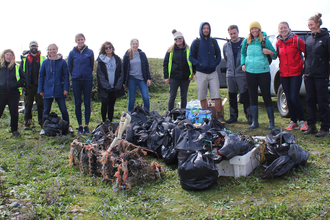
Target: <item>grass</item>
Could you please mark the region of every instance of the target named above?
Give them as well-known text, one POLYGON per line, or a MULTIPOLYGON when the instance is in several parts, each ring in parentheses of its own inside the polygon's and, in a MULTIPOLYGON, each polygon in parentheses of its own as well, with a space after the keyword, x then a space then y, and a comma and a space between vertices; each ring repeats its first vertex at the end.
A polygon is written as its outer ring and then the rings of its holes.
MULTIPOLYGON (((260 180, 257 176, 261 173, 262 167, 258 167, 246 178, 219 177, 216 185, 205 191, 187 191, 182 189, 176 167, 164 165, 166 171, 163 179, 143 185, 136 186, 131 191, 118 191, 113 189, 111 184, 102 182, 100 178, 81 174, 80 169, 69 167, 69 158, 70 144, 75 137, 82 141, 89 139, 87 135, 71 137, 70 136, 52 137, 39 136, 39 128, 36 120, 34 121, 35 129, 30 131, 23 131, 23 115, 19 120, 19 129, 22 137, 12 137, 9 129, 10 117, 6 110, 0 124, 0 168, 5 172, 0 172, 0 219, 9 219, 14 218, 14 213, 19 212, 19 219, 330 219, 330 190, 329 186, 330 174, 329 137, 319 138, 310 135, 306 136, 299 131, 292 131, 299 145, 311 153, 307 165, 294 168, 281 178, 269 180, 260 180), (17 209, 5 206, 15 201, 21 205, 17 209)), ((242 105, 239 105, 239 114, 238 123, 226 125, 228 129, 236 133, 251 135, 268 135, 268 120, 265 108, 261 99, 259 103, 260 119, 260 128, 250 131, 245 121, 242 105)), ((168 92, 157 93, 153 91, 150 95, 151 110, 156 110, 163 115, 167 109, 168 92)), ((99 102, 92 102, 93 110, 90 126, 94 128, 101 120, 99 102)), ((118 121, 121 112, 126 110, 127 104, 126 96, 116 102, 115 120, 118 121)), ((74 114, 74 102, 70 98, 67 103, 71 122, 74 127, 78 126, 74 114)), ((277 128, 285 128, 289 120, 280 117, 279 113, 275 111, 275 123, 277 128)), ((189 88, 188 101, 197 98, 196 82, 192 82, 189 88)), ((225 105, 225 118, 229 119, 229 108, 228 101, 225 105)), ((223 97, 227 97, 227 89, 220 92, 223 97)), ((55 103, 52 110, 61 113, 55 103)), ((137 104, 142 104, 141 98, 137 98, 137 104)), ((32 112, 35 119, 37 118, 36 112, 32 112)), ((274 106, 276 106, 276 98, 273 98, 274 106)), ((154 157, 148 160, 156 160, 154 157)))

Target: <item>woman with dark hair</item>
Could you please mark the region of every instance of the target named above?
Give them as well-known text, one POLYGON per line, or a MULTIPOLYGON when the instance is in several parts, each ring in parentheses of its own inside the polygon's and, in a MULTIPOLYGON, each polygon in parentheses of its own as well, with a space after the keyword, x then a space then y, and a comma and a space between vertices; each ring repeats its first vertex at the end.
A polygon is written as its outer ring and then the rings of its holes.
POLYGON ((10 49, 6 49, 1 53, 0 60, 0 119, 2 115, 5 107, 8 104, 11 120, 10 125, 13 136, 19 136, 20 134, 18 131, 18 117, 19 119, 18 108, 19 102, 22 91, 21 87, 25 85, 25 74, 21 68, 20 70, 15 61, 15 56, 14 52, 10 49))
POLYGON ((174 43, 168 50, 165 56, 163 64, 163 70, 165 81, 169 86, 169 90, 170 94, 168 102, 168 111, 171 111, 174 107, 177 92, 179 86, 180 88, 181 104, 181 108, 186 108, 187 102, 187 97, 188 89, 190 82, 193 78, 193 70, 191 62, 189 60, 190 47, 186 43, 182 33, 175 30, 172 31, 174 39, 174 43))
POLYGON ((329 97, 328 89, 329 79, 330 42, 328 28, 319 28, 322 24, 321 15, 320 13, 308 19, 308 28, 312 31, 312 35, 308 37, 306 41, 305 58, 305 68, 304 79, 306 90, 306 99, 308 110, 308 128, 303 134, 315 134, 316 137, 323 137, 329 134, 330 118, 330 113, 328 97, 329 97), (317 105, 318 107, 318 115, 321 122, 321 126, 319 132, 316 127, 317 117, 317 105))
POLYGON ((271 43, 267 37, 266 39, 266 33, 261 31, 261 25, 257 22, 252 22, 249 27, 250 33, 246 39, 244 39, 243 44, 241 50, 241 61, 242 69, 246 74, 250 99, 250 106, 252 114, 252 124, 248 129, 254 129, 259 127, 258 118, 258 87, 260 88, 264 102, 265 102, 267 112, 269 120, 269 125, 268 129, 275 129, 274 118, 274 110, 271 97, 270 90, 270 83, 271 81, 269 63, 267 55, 276 60, 277 54, 271 43))
POLYGON ((150 73, 148 60, 145 53, 139 49, 139 41, 136 39, 132 39, 130 45, 131 46, 129 50, 127 50, 123 58, 124 85, 128 90, 129 101, 128 102, 128 111, 132 111, 134 108, 136 96, 136 88, 138 87, 140 91, 143 100, 144 108, 149 111, 150 109, 149 93, 148 88, 151 84, 151 77, 150 73))
POLYGON ((124 76, 122 69, 122 64, 121 60, 115 53, 115 49, 112 43, 107 41, 107 42, 103 43, 101 47, 99 55, 97 59, 97 68, 98 90, 98 95, 101 99, 101 113, 103 123, 107 118, 107 114, 109 120, 113 122, 114 106, 117 98, 122 97, 125 93, 123 86, 124 76))
MULTIPOLYGON (((47 49, 48 55, 47 59, 41 65, 39 73, 38 92, 43 98, 44 102, 44 109, 43 116, 47 115, 50 113, 53 101, 56 101, 61 112, 63 120, 67 121, 70 124, 68 111, 66 105, 66 98, 70 88, 69 75, 68 69, 67 62, 63 59, 61 54, 58 54, 58 48, 56 44, 50 44, 47 49)), ((70 133, 72 128, 70 126, 70 133)))
POLYGON ((300 121, 300 130, 303 131, 307 130, 307 126, 305 122, 305 118, 303 108, 299 98, 299 93, 302 81, 303 60, 301 52, 305 52, 305 44, 303 40, 299 38, 296 34, 292 33, 287 22, 281 22, 278 27, 279 34, 277 38, 277 51, 279 59, 280 77, 281 83, 283 87, 285 93, 289 111, 291 120, 290 124, 285 128, 288 130, 299 129, 297 119, 301 120, 300 121))
POLYGON ((90 133, 89 127, 88 127, 90 119, 91 111, 91 98, 93 83, 93 73, 92 75, 94 64, 94 55, 93 51, 86 46, 85 43, 86 38, 81 32, 75 36, 75 41, 77 44, 77 46, 73 48, 68 57, 68 62, 69 70, 71 75, 73 92, 75 103, 75 112, 78 124, 79 123, 78 134, 86 133, 90 133), (82 93, 84 97, 85 117, 85 125, 83 128, 82 121, 82 111, 81 113, 82 97, 81 99, 82 93))

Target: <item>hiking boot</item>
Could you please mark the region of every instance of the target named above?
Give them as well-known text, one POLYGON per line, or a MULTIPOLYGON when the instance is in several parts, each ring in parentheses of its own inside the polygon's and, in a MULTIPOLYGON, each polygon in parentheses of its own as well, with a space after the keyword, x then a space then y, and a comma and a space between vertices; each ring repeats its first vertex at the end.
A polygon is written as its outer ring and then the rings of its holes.
POLYGON ((230 124, 236 122, 237 122, 237 117, 233 116, 231 116, 230 119, 227 120, 226 123, 230 124))
POLYGON ((84 133, 89 134, 90 132, 89 127, 88 126, 84 126, 84 133))
POLYGON ((305 121, 301 121, 299 122, 301 127, 300 126, 300 131, 306 131, 308 128, 307 123, 306 125, 305 121))
POLYGON ((252 116, 248 116, 246 117, 247 121, 247 124, 250 124, 251 126, 252 122, 252 116))
MULTIPOLYGON (((74 133, 74 131, 72 127, 70 125, 68 128, 68 132, 72 134, 74 133)), ((78 129, 78 133, 79 131, 80 126, 78 129)), ((82 127, 81 128, 82 130, 82 127)))
POLYGON ((318 131, 315 125, 316 124, 309 124, 307 130, 303 132, 305 133, 303 134, 311 134, 318 133, 318 131))
POLYGON ((285 129, 288 130, 294 130, 299 129, 299 128, 298 124, 292 121, 291 121, 285 129))
POLYGON ((216 115, 217 119, 220 123, 224 124, 227 122, 225 122, 223 114, 221 112, 217 112, 216 115))
POLYGON ((20 136, 20 133, 17 131, 13 131, 12 134, 14 136, 20 136))
POLYGON ((30 126, 32 122, 32 119, 29 119, 25 121, 24 130, 30 130, 30 126))
POLYGON ((329 133, 329 131, 325 131, 321 129, 319 129, 321 130, 314 135, 317 137, 324 137, 328 135, 329 133))
POLYGON ((83 127, 81 126, 79 126, 77 134, 83 134, 84 130, 83 132, 83 127))

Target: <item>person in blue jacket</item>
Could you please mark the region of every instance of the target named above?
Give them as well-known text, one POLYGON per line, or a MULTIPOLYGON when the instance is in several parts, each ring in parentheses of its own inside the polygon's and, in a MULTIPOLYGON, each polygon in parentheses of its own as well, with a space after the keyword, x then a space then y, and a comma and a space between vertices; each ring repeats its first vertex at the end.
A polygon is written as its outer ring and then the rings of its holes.
POLYGON ((73 48, 68 57, 68 62, 69 70, 71 75, 73 92, 75 103, 75 112, 78 124, 79 123, 78 134, 86 133, 90 133, 88 125, 90 120, 91 110, 91 98, 93 83, 93 73, 92 75, 94 64, 94 55, 93 51, 86 46, 85 43, 86 38, 82 33, 78 33, 75 37, 75 39, 77 46, 73 48), (82 121, 82 113, 81 109, 82 101, 82 93, 84 97, 85 117, 85 125, 83 128, 82 121))
POLYGON ((252 124, 248 129, 254 129, 259 127, 258 118, 258 87, 260 87, 263 99, 265 103, 268 116, 269 120, 269 125, 268 129, 275 129, 274 118, 274 109, 271 98, 270 89, 270 83, 271 81, 269 64, 268 57, 266 56, 270 55, 272 59, 276 59, 277 54, 274 48, 268 38, 266 38, 266 33, 261 31, 261 25, 256 21, 251 23, 249 29, 250 33, 246 39, 244 39, 243 44, 241 50, 241 60, 242 70, 246 72, 246 76, 248 87, 249 94, 250 98, 250 106, 252 114, 252 124), (265 43, 265 48, 261 47, 263 42, 265 43))
POLYGON ((138 87, 140 91, 143 100, 144 108, 149 111, 150 109, 149 93, 148 88, 151 84, 151 77, 150 73, 148 60, 145 53, 139 49, 139 43, 138 39, 132 39, 130 44, 131 48, 127 50, 123 58, 124 85, 124 87, 128 89, 128 94, 129 98, 128 105, 128 111, 132 111, 134 108, 136 96, 136 88, 138 87))
POLYGON ((50 44, 47 49, 48 53, 47 59, 42 63, 39 74, 38 93, 43 97, 44 103, 44 109, 43 116, 50 113, 52 104, 55 99, 58 104, 60 110, 62 115, 63 120, 69 122, 69 115, 67 109, 65 100, 67 96, 69 89, 70 84, 69 79, 69 74, 68 69, 67 62, 63 59, 61 54, 58 54, 58 48, 56 44, 50 44))
POLYGON ((210 98, 215 100, 215 106, 217 119, 222 123, 225 123, 223 113, 224 115, 221 99, 220 92, 220 88, 218 76, 216 69, 221 60, 221 52, 218 44, 216 40, 210 37, 211 31, 210 24, 206 22, 202 22, 200 26, 200 37, 194 40, 191 45, 191 50, 189 56, 189 60, 196 68, 196 77, 198 93, 198 98, 200 101, 201 107, 204 109, 208 108, 207 95, 208 88, 210 93, 210 98))

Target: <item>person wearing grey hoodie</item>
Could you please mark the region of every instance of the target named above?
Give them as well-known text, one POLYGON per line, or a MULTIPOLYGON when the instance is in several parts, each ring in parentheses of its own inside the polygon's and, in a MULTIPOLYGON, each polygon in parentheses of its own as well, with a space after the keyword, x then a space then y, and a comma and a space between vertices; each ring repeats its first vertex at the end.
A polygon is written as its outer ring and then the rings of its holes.
POLYGON ((125 93, 123 86, 124 79, 124 75, 122 69, 122 62, 120 58, 115 54, 115 49, 112 43, 107 41, 108 42, 103 43, 100 50, 99 56, 97 59, 97 68, 98 90, 98 95, 101 99, 101 114, 103 123, 107 118, 107 114, 109 120, 113 122, 114 106, 117 98, 122 97, 125 93))

